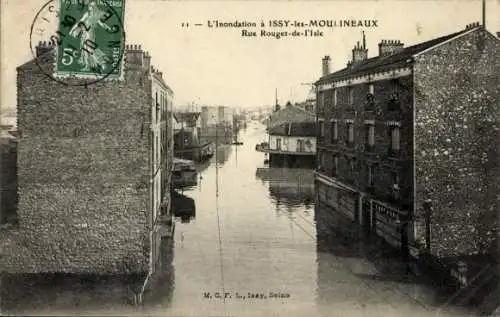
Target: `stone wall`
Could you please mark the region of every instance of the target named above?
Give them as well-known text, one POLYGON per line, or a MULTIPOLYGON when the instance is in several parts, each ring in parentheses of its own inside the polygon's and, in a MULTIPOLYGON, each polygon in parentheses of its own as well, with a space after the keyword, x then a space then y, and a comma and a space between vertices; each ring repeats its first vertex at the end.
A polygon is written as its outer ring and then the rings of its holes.
POLYGON ((425 214, 423 203, 428 198, 432 203, 431 230, 431 252, 440 257, 447 257, 487 253, 493 250, 499 215, 498 202, 498 146, 499 134, 498 129, 499 111, 498 104, 500 89, 497 76, 500 72, 500 41, 490 34, 478 29, 417 57, 415 65, 416 122, 415 129, 416 148, 415 159, 416 169, 417 215, 422 222, 425 214))
POLYGON ((114 274, 143 273, 149 270, 150 233, 151 229, 150 144, 149 124, 151 108, 151 82, 146 75, 149 70, 126 63, 125 82, 101 82, 86 86, 61 85, 41 72, 37 65, 32 62, 18 68, 18 108, 20 140, 18 157, 19 205, 20 227, 4 235, 2 265, 8 272, 39 273, 52 272, 114 274))

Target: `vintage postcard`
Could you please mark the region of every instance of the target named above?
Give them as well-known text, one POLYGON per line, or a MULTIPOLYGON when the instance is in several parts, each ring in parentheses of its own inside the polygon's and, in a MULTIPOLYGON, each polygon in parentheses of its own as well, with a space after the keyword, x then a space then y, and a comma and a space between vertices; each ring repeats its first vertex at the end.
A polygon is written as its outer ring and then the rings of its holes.
POLYGON ((499 144, 500 94, 500 0, 232 1, 117 0, 1 0, 0 205, 0 315, 121 316, 500 316, 499 144))

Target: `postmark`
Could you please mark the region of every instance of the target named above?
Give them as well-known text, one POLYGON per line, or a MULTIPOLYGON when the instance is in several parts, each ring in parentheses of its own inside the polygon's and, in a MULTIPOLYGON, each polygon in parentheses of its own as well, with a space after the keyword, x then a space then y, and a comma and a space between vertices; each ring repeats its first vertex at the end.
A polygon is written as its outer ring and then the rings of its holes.
POLYGON ((123 72, 123 60, 125 45, 124 16, 125 0, 49 0, 37 14, 32 24, 30 35, 30 46, 33 56, 43 55, 43 58, 35 58, 36 63, 43 73, 59 83, 69 85, 89 85, 103 80, 118 79, 122 78, 123 72))

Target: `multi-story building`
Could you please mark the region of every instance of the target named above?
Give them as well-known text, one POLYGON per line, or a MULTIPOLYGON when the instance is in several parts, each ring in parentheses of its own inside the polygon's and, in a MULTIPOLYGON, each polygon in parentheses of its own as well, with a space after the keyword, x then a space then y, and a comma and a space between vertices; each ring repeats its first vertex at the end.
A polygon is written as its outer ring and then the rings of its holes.
POLYGON ((369 58, 365 38, 352 49, 352 59, 344 69, 330 73, 329 56, 323 58, 323 76, 317 81, 318 159, 316 186, 320 201, 353 221, 372 229, 394 246, 401 246, 402 241, 409 241, 410 245, 420 242, 427 247, 431 255, 443 259, 452 259, 472 255, 494 253, 496 234, 498 226, 498 163, 497 156, 498 132, 498 105, 499 95, 498 74, 500 70, 500 40, 475 23, 455 33, 407 47, 397 40, 384 40, 380 42, 378 56, 369 58))
POLYGON ((17 67, 18 130, 19 134, 17 162, 19 203, 18 208, 19 225, 8 233, 9 244, 3 241, 2 269, 12 273, 126 274, 148 276, 155 271, 161 236, 165 228, 161 220, 171 225, 170 198, 170 182, 173 157, 172 125, 173 93, 164 80, 162 74, 151 66, 151 56, 136 45, 126 45, 123 80, 102 81, 86 86, 63 85, 46 76, 37 64, 49 70, 53 62, 53 47, 41 43, 37 49, 37 58, 17 67))

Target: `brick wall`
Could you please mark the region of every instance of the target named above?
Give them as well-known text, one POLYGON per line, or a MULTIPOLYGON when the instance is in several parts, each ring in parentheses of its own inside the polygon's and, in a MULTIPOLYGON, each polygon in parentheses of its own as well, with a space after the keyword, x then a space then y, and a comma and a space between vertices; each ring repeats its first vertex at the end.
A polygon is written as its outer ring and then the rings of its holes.
POLYGON ((495 232, 498 228, 498 154, 497 150, 499 137, 498 128, 499 111, 498 106, 499 94, 498 75, 500 71, 500 42, 490 34, 484 35, 480 29, 419 56, 415 64, 416 116, 415 136, 416 140, 415 160, 417 177, 417 214, 422 219, 424 215, 423 201, 429 198, 432 202, 432 253, 444 257, 469 254, 486 253, 494 248, 495 232))
POLYGON ((126 67, 125 82, 101 82, 84 87, 62 85, 45 76, 33 62, 18 68, 18 109, 20 138, 18 159, 19 177, 19 205, 20 227, 9 235, 4 245, 4 266, 7 271, 32 273, 49 272, 90 273, 128 273, 148 271, 151 221, 150 206, 151 192, 148 183, 150 177, 149 156, 150 142, 146 123, 150 120, 151 82, 146 79, 145 70, 127 63, 126 67))

